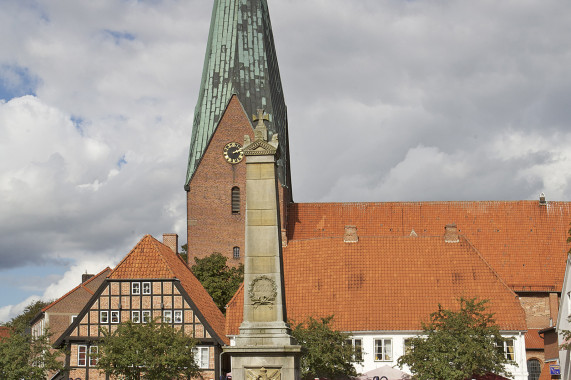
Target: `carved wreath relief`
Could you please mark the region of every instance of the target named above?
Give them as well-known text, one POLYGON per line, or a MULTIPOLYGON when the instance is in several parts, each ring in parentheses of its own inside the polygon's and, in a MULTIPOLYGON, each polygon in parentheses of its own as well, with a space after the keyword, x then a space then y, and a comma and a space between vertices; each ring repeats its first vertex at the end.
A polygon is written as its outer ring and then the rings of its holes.
POLYGON ((259 369, 246 369, 246 380, 281 380, 281 373, 280 369, 267 369, 263 367, 259 369))
POLYGON ((255 278, 250 284, 249 291, 249 295, 250 299, 255 307, 263 305, 274 305, 277 295, 277 287, 275 281, 267 276, 263 275, 255 278))

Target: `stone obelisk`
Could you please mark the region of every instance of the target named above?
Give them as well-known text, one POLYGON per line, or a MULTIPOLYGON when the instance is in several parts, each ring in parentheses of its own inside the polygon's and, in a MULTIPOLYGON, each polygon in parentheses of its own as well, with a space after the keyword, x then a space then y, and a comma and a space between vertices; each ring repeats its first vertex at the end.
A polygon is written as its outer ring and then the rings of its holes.
POLYGON ((296 380, 300 378, 299 363, 300 347, 291 336, 291 332, 287 324, 283 275, 281 235, 279 208, 277 171, 276 164, 279 153, 278 137, 275 133, 269 142, 267 128, 264 122, 268 118, 261 109, 254 118, 258 123, 255 129, 255 139, 252 143, 246 135, 243 147, 246 160, 246 215, 245 238, 244 295, 244 305, 243 320, 234 346, 223 349, 232 356, 232 374, 234 380, 296 380))

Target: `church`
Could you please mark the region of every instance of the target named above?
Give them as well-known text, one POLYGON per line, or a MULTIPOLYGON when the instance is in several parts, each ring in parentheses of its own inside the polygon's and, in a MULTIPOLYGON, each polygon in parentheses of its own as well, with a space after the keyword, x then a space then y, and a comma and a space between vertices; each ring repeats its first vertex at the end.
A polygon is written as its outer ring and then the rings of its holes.
MULTIPOLYGON (((195 111, 184 190, 187 198, 187 238, 189 263, 213 253, 223 253, 234 266, 245 261, 247 177, 243 148, 254 140, 254 123, 261 120, 267 127, 268 139, 276 139, 280 146, 276 169, 279 243, 282 247, 286 310, 290 321, 301 321, 308 317, 333 317, 333 327, 351 334, 351 341, 363 358, 357 369, 363 374, 384 366, 392 367, 407 348, 407 340, 420 332, 421 323, 440 305, 452 309, 460 297, 486 299, 507 342, 500 348, 512 364, 508 368, 515 379, 550 379, 549 366, 559 363, 557 356, 545 348, 545 337, 557 320, 569 246, 566 241, 571 214, 571 202, 547 201, 543 195, 534 201, 393 202, 357 203, 296 203, 292 189, 288 134, 302 133, 303 126, 289 126, 267 0, 215 0, 198 100, 195 111)), ((161 315, 174 325, 194 333, 201 341, 199 356, 207 378, 215 379, 225 370, 218 359, 223 346, 234 344, 243 311, 245 287, 241 288, 229 304, 223 317, 176 254, 179 241, 167 239, 162 243, 146 235, 95 290, 55 343, 71 349, 66 360, 80 377, 96 379, 87 353, 96 349, 99 325, 113 326, 121 321, 161 315)))
MULTIPOLYGON (((269 135, 277 134, 281 148, 278 163, 279 203, 287 304, 289 318, 335 315, 338 329, 359 333, 365 358, 363 371, 388 363, 404 349, 405 332, 418 331, 419 319, 436 309, 438 302, 449 306, 459 296, 477 296, 489 299, 498 321, 505 317, 514 323, 504 329, 514 332, 514 347, 507 348, 519 363, 517 379, 548 378, 549 364, 556 364, 558 358, 545 354, 543 330, 553 327, 557 318, 568 247, 566 240, 571 214, 571 202, 547 201, 543 195, 533 201, 392 202, 364 203, 296 203, 292 189, 288 134, 302 133, 303 126, 289 126, 267 1, 216 0, 214 6, 199 96, 195 111, 185 187, 187 195, 187 235, 189 260, 219 252, 235 263, 243 262, 245 209, 245 166, 241 152, 245 134, 253 138, 253 121, 260 117, 259 108, 266 112, 269 135), (400 332, 400 341, 383 339, 392 332, 400 332), (502 285, 502 296, 490 288, 495 282, 502 285), (378 339, 363 335, 378 330, 378 339), (464 267, 468 257, 476 261, 464 267), (391 355, 382 354, 390 345, 391 355)), ((227 311, 228 335, 236 331, 240 304, 233 299, 227 311)))

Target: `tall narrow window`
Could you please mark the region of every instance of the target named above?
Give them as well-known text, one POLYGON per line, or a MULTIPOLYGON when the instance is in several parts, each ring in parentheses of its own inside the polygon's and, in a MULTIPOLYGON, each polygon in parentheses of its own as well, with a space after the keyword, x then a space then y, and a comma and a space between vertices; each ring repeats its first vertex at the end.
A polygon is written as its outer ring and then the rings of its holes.
POLYGON ((234 247, 233 250, 233 258, 236 259, 240 259, 240 248, 238 247, 234 247))
POLYGON ((527 361, 527 367, 529 375, 528 374, 528 379, 531 380, 538 380, 541 374, 541 364, 539 360, 537 359, 531 359, 527 361))
POLYGON ((231 192, 232 204, 232 214, 240 214, 240 189, 237 187, 233 187, 231 192))

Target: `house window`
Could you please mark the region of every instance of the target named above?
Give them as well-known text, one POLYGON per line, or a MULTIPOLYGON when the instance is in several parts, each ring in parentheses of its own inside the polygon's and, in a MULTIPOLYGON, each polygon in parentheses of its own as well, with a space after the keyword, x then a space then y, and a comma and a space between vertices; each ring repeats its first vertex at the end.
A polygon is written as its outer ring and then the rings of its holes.
POLYGON ((140 283, 138 282, 133 282, 131 285, 131 293, 134 295, 139 295, 140 293, 140 283))
POLYGON ((112 323, 116 324, 120 322, 119 311, 111 311, 111 323, 112 323))
POLYGON ((98 352, 98 347, 96 346, 90 346, 89 351, 89 365, 92 366, 96 366, 98 362, 98 356, 97 358, 98 352))
POLYGON ((78 366, 86 366, 87 360, 87 346, 85 345, 79 345, 78 348, 78 366))
POLYGON ((498 346, 499 351, 503 353, 505 358, 510 361, 514 361, 515 359, 514 346, 514 340, 512 339, 506 339, 505 341, 497 343, 497 348, 498 346))
POLYGON ((140 311, 132 311, 132 314, 131 319, 133 323, 140 323, 140 311))
POLYGON ((231 191, 232 207, 232 214, 240 214, 240 189, 237 187, 233 187, 231 191))
POLYGON ((528 379, 529 380, 538 380, 541 374, 541 364, 539 360, 537 359, 531 359, 527 361, 528 379))
POLYGON ((142 285, 142 293, 145 295, 151 294, 151 283, 149 282, 143 282, 142 285))
POLYGON ((351 345, 353 348, 354 353, 353 356, 353 360, 357 362, 363 361, 362 360, 362 339, 358 339, 354 338, 356 339, 348 339, 346 342, 347 345, 351 345))
POLYGON ((234 247, 233 250, 233 258, 235 259, 239 259, 240 257, 240 248, 238 247, 234 247))
POLYGON ((209 367, 209 348, 207 347, 195 347, 193 350, 195 362, 200 369, 208 369, 209 367))
POLYGON ((183 322, 183 315, 182 310, 175 310, 174 313, 174 323, 175 323, 179 324, 183 322))
POLYGON ((164 310, 163 313, 163 323, 172 323, 172 310, 164 310))
POLYGON ((404 339, 404 354, 410 354, 413 348, 412 338, 408 338, 404 339))
POLYGON ((109 312, 107 311, 101 311, 100 314, 100 323, 109 323, 109 312))
POLYGON ((375 339, 375 361, 392 361, 392 339, 375 339))
POLYGON ((151 314, 152 313, 148 310, 144 310, 143 312, 142 310, 142 321, 143 323, 147 323, 150 322, 151 314))

